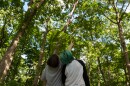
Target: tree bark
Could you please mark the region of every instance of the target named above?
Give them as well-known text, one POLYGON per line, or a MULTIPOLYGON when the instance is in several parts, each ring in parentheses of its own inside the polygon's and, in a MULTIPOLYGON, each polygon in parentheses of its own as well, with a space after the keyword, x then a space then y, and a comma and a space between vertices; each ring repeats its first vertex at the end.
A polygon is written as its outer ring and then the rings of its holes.
POLYGON ((123 29, 120 22, 116 23, 118 24, 119 35, 121 47, 122 47, 123 55, 124 58, 126 63, 126 67, 128 72, 129 79, 130 77, 130 63, 128 55, 128 51, 126 45, 123 33, 123 29))
POLYGON ((126 81, 125 79, 126 85, 127 86, 129 86, 129 81, 127 75, 127 69, 125 63, 124 66, 125 77, 126 81))
POLYGON ((100 58, 98 56, 97 59, 99 67, 100 72, 102 75, 102 77, 104 81, 104 85, 107 86, 106 79, 104 75, 104 72, 101 67, 100 58))
POLYGON ((6 76, 9 69, 11 65, 11 63, 13 59, 13 55, 16 48, 20 39, 23 35, 23 34, 30 23, 30 22, 33 18, 36 13, 38 8, 43 4, 44 0, 41 0, 40 2, 36 4, 34 8, 30 9, 32 8, 28 9, 28 10, 25 15, 25 17, 22 23, 19 27, 19 30, 14 38, 11 43, 3 57, 0 64, 0 83, 3 79, 4 81, 5 76, 6 76))
POLYGON ((40 78, 41 66, 44 55, 44 50, 46 39, 46 35, 47 37, 48 30, 47 30, 44 35, 42 40, 43 40, 41 48, 40 53, 38 64, 36 68, 36 74, 33 82, 33 86, 37 86, 38 82, 40 78))

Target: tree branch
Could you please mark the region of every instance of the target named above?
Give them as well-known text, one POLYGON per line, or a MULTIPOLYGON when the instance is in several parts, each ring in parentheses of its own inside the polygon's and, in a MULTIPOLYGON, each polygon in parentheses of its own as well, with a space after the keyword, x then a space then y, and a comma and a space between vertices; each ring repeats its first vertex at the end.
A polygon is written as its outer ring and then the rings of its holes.
POLYGON ((116 6, 117 8, 117 4, 118 0, 116 2, 116 6))
POLYGON ((72 17, 77 4, 78 4, 78 0, 74 3, 73 8, 69 15, 70 17, 67 21, 66 25, 65 25, 61 31, 64 31, 65 32, 67 28, 67 27, 70 23, 71 21, 72 23, 72 17))
MULTIPOLYGON (((105 15, 105 13, 103 13, 104 16, 113 23, 116 24, 118 23, 116 21, 115 23, 112 19, 105 15)), ((111 4, 111 1, 109 0, 108 3, 109 4, 111 4)), ((102 8, 104 7, 102 6, 101 6, 102 8)))
POLYGON ((104 14, 103 14, 106 18, 112 22, 112 23, 117 24, 117 22, 114 22, 114 21, 104 14))
POLYGON ((70 50, 70 52, 74 44, 72 40, 69 46, 68 45, 68 50, 70 50))
POLYGON ((130 4, 129 2, 126 8, 122 14, 119 20, 119 22, 122 20, 125 13, 130 4))
POLYGON ((123 1, 123 4, 121 9, 120 14, 122 13, 124 7, 125 1, 123 1))
MULTIPOLYGON (((119 12, 118 12, 116 7, 114 3, 114 0, 113 0, 112 5, 113 8, 116 14, 116 21, 119 21, 119 12)), ((117 2, 116 1, 116 3, 117 3, 117 2)))

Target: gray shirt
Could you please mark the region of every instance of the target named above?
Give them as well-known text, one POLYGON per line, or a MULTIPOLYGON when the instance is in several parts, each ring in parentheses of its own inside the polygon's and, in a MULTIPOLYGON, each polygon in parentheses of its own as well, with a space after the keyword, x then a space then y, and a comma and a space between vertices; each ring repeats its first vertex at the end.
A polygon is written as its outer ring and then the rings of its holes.
POLYGON ((73 60, 71 63, 66 66, 65 73, 66 77, 65 86, 85 86, 85 83, 83 77, 83 67, 77 60, 73 60))
POLYGON ((53 68, 47 65, 46 66, 42 73, 41 80, 46 80, 47 81, 46 86, 63 86, 61 76, 62 65, 61 62, 57 68, 53 68))

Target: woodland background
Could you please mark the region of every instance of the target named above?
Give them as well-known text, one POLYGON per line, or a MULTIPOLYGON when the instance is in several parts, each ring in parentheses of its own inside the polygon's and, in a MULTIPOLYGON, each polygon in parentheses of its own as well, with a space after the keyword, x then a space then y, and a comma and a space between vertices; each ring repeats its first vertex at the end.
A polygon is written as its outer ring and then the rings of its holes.
POLYGON ((47 58, 55 51, 59 55, 60 52, 65 49, 70 43, 72 40, 74 43, 72 50, 72 52, 75 58, 82 59, 86 62, 86 67, 90 80, 91 86, 130 86, 130 25, 130 5, 129 7, 130 1, 128 0, 0 0, 0 86, 42 86, 42 82, 39 79, 41 72, 45 67, 47 58))

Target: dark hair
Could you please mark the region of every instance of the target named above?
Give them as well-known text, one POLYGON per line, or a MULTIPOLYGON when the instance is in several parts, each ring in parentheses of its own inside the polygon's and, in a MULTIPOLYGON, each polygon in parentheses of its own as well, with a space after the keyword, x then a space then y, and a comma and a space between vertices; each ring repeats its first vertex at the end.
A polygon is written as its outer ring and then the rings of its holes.
POLYGON ((54 68, 58 67, 59 63, 59 57, 55 54, 54 54, 50 56, 47 61, 47 65, 49 65, 49 66, 54 68))

